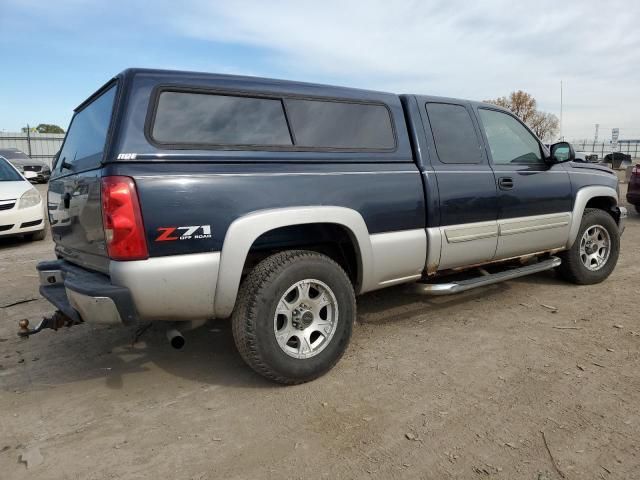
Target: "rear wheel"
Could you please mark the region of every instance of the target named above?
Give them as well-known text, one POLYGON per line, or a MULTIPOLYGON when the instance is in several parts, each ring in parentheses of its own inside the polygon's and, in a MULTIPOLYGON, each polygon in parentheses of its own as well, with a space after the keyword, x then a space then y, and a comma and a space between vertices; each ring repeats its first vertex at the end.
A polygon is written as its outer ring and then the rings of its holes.
POLYGON ((593 284, 602 282, 611 274, 617 262, 620 247, 618 226, 610 215, 601 209, 587 209, 583 216, 578 236, 570 249, 559 254, 563 262, 557 269, 560 276, 576 284, 593 284))
POLYGON ((270 256, 255 267, 241 285, 237 304, 232 319, 235 343, 244 361, 257 372, 270 379, 283 384, 297 384, 315 379, 330 370, 342 356, 349 343, 356 312, 355 295, 349 278, 340 266, 328 257, 314 252, 297 250, 283 252, 270 256))

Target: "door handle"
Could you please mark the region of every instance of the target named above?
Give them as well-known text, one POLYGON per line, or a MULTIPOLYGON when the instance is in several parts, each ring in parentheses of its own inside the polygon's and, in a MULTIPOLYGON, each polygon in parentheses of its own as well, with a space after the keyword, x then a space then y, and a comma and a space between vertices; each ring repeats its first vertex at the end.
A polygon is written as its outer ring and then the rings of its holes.
POLYGON ((500 189, 505 190, 509 190, 513 188, 514 187, 514 183, 512 178, 510 177, 500 177, 498 180, 498 184, 500 189))

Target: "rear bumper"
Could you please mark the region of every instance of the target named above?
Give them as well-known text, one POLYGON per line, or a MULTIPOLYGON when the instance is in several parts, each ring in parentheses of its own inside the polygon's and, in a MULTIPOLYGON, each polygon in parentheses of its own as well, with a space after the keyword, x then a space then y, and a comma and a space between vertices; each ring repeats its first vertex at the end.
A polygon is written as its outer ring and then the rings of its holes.
POLYGON ((74 320, 94 323, 111 324, 130 324, 138 322, 138 316, 129 288, 113 285, 108 277, 99 273, 91 272, 63 260, 42 262, 37 265, 40 281, 40 294, 66 315, 74 320))
POLYGON ((85 269, 64 260, 42 262, 37 265, 41 284, 40 293, 70 318, 99 323, 122 323, 127 324, 143 321, 190 321, 214 318, 214 302, 220 257, 220 252, 203 253, 157 257, 136 261, 109 261, 109 275, 85 269))

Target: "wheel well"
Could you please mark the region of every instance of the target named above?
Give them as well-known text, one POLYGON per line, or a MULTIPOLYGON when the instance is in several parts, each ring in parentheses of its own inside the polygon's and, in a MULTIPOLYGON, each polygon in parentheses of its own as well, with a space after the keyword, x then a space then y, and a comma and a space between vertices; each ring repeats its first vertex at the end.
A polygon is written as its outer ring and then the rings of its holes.
POLYGON ((585 209, 591 208, 595 208, 600 209, 606 212, 612 216, 617 223, 619 218, 617 218, 613 209, 616 205, 615 199, 611 197, 594 197, 589 200, 586 205, 585 209))
POLYGON ((347 228, 337 224, 327 223, 315 223, 309 224, 293 225, 274 229, 261 234, 253 243, 245 260, 242 273, 243 277, 249 273, 260 261, 273 254, 286 250, 301 249, 314 251, 328 256, 341 266, 346 272, 354 286, 360 285, 361 279, 361 269, 360 254, 355 240, 347 228))

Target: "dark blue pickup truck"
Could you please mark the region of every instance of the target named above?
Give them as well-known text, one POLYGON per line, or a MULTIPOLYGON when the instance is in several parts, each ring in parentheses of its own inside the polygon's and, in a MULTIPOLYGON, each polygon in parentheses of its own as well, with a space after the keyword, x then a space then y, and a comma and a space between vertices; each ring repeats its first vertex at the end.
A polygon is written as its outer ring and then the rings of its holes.
POLYGON ((202 325, 207 319, 231 317, 234 339, 244 360, 261 375, 289 385, 310 380, 328 371, 340 359, 350 340, 359 294, 406 282, 422 282, 425 294, 449 294, 553 268, 565 279, 582 285, 603 281, 616 266, 626 211, 619 203, 618 178, 608 167, 574 162, 570 144, 558 142, 548 150, 518 118, 497 106, 457 99, 395 94, 269 79, 200 73, 131 69, 116 76, 77 108, 50 178, 48 209, 57 260, 38 264, 42 293, 59 311, 32 331, 23 325, 25 336, 46 327, 87 322, 122 324, 163 320, 174 347, 184 344, 180 331, 202 325))

